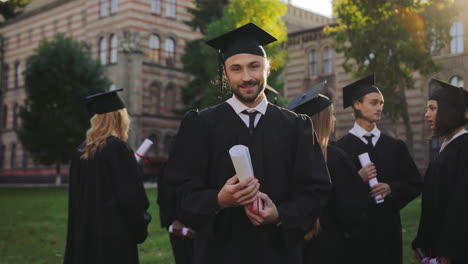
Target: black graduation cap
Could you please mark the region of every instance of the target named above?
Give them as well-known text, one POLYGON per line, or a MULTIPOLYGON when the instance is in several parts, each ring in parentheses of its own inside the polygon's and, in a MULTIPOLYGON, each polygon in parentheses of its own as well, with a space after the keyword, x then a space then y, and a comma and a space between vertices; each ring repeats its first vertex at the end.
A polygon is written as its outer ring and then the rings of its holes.
POLYGON ((299 114, 306 114, 312 116, 322 111, 327 107, 331 105, 331 100, 327 97, 319 93, 324 87, 326 85, 326 81, 317 84, 303 93, 293 98, 287 108, 299 114))
POLYGON ((379 89, 374 85, 375 81, 374 82, 375 78, 374 74, 365 77, 348 85, 343 88, 343 109, 353 105, 354 101, 358 100, 367 94, 375 92, 381 93, 379 89))
POLYGON ((101 114, 115 111, 126 107, 124 103, 120 97, 117 92, 123 91, 123 89, 116 89, 108 91, 99 93, 87 96, 86 99, 86 104, 89 116, 91 117, 95 114, 101 114))
POLYGON ((438 79, 432 78, 430 82, 430 87, 432 87, 431 95, 430 95, 429 99, 432 100, 442 101, 446 103, 455 107, 461 111, 464 112, 468 105, 468 91, 438 79))
POLYGON ((207 44, 220 52, 223 56, 223 61, 236 54, 245 53, 266 57, 266 54, 262 46, 265 46, 277 40, 277 39, 252 22, 249 23, 206 42, 207 44))

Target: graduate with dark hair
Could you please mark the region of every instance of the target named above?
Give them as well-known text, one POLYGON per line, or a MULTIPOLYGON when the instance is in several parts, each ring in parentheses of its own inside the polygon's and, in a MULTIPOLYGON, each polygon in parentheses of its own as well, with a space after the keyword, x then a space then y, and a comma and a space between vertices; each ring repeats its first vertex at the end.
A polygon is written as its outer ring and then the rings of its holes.
POLYGON ((362 178, 366 182, 375 177, 380 182, 369 189, 368 229, 369 239, 363 246, 369 257, 369 263, 382 263, 395 264, 402 263, 402 236, 400 214, 400 210, 420 194, 422 186, 421 176, 404 142, 382 133, 377 127, 376 122, 380 120, 384 103, 384 99, 381 92, 374 84, 374 75, 370 75, 343 88, 343 103, 344 109, 352 105, 355 115, 356 121, 353 128, 337 142, 337 146, 343 149, 353 160, 358 169, 362 168, 358 155, 368 152, 371 162, 363 168, 362 178), (382 202, 376 202, 380 197, 384 198, 382 202))
POLYGON ((361 178, 352 160, 343 150, 329 143, 330 136, 334 129, 335 119, 333 105, 329 98, 319 93, 327 83, 322 82, 293 99, 288 107, 296 113, 309 115, 316 130, 318 141, 326 158, 332 184, 332 188, 327 205, 319 217, 319 225, 305 236, 306 241, 303 253, 304 257, 304 264, 314 263, 325 264, 358 263, 367 263, 367 251, 362 249, 362 244, 367 242, 367 229, 368 189, 367 185, 361 178))
POLYGON ((302 264, 302 244, 304 235, 312 226, 324 205, 330 188, 328 172, 319 146, 312 137, 313 129, 309 119, 269 103, 264 93, 270 69, 263 46, 277 40, 252 22, 207 42, 212 47, 219 51, 223 73, 233 92, 233 97, 221 104, 199 111, 190 111, 183 119, 176 141, 174 152, 166 168, 165 176, 184 181, 178 191, 179 220, 196 231, 193 263, 253 264, 266 263, 302 264), (255 177, 239 181, 229 154, 230 148, 238 144, 248 146, 255 177), (254 209, 250 206, 258 197, 263 201, 263 207, 257 205, 254 209))
POLYGON ((139 263, 137 244, 142 243, 146 238, 148 225, 152 218, 147 211, 149 204, 143 184, 142 176, 133 152, 127 142, 130 121, 124 104, 117 93, 120 89, 87 96, 87 105, 91 126, 87 133, 86 141, 78 148, 72 159, 70 168, 68 228, 64 264, 94 264, 110 263, 133 264, 139 263))
POLYGON ((468 136, 468 131, 462 127, 468 123, 466 111, 468 104, 468 91, 436 79, 432 79, 430 85, 432 91, 427 104, 427 110, 425 116, 433 132, 433 136, 443 136, 444 140, 438 155, 429 165, 425 175, 422 199, 422 210, 417 237, 413 242, 413 246, 416 250, 419 259, 426 257, 431 258, 436 258, 439 262, 444 264, 449 263, 453 264, 468 263, 468 136))

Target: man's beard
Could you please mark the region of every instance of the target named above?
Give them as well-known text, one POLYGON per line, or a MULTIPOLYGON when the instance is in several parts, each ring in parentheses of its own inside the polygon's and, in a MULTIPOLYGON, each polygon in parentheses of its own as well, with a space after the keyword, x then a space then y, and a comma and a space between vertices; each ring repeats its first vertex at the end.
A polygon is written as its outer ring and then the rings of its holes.
POLYGON ((260 93, 264 90, 264 86, 265 86, 263 82, 256 80, 252 81, 244 82, 236 87, 238 88, 236 89, 232 89, 236 97, 241 101, 247 103, 253 103, 258 97, 260 93), (244 87, 250 87, 252 86, 256 86, 259 88, 258 89, 257 93, 251 96, 247 97, 242 95, 240 91, 241 88, 244 87))

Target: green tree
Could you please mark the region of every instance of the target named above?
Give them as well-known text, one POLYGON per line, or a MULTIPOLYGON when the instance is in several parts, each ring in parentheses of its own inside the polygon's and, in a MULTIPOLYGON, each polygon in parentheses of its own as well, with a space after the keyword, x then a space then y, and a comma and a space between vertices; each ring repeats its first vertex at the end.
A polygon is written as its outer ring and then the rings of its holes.
POLYGON ((31 0, 9 0, 5 1, 0 1, 0 13, 6 21, 7 20, 13 18, 21 12, 23 8, 31 2, 31 0))
POLYGON ((277 0, 259 0, 255 1, 243 0, 231 0, 223 9, 222 17, 212 22, 202 31, 205 35, 203 39, 189 43, 187 47, 192 52, 186 52, 182 58, 185 71, 191 74, 193 77, 189 83, 182 91, 182 96, 186 109, 202 108, 222 102, 230 95, 230 89, 220 89, 219 84, 215 81, 218 77, 218 53, 203 42, 208 40, 249 22, 255 23, 279 39, 280 40, 265 47, 267 54, 271 60, 272 70, 267 82, 273 87, 278 88, 283 86, 280 76, 285 64, 287 58, 287 54, 281 43, 285 41, 287 37, 286 28, 281 18, 286 12, 286 4, 277 0))
POLYGON ((110 83, 107 78, 103 76, 104 69, 98 61, 92 58, 86 44, 58 34, 53 41, 43 40, 32 56, 27 59, 27 66, 25 72, 25 86, 27 98, 24 106, 20 108, 21 125, 16 132, 24 147, 29 151, 36 162, 47 165, 55 164, 58 182, 60 179, 60 165, 69 161, 77 146, 84 140, 86 130, 89 126, 84 99, 86 95, 102 91, 109 87, 110 83))
POLYGON ((336 51, 344 54, 343 68, 348 72, 352 72, 355 77, 362 77, 370 73, 376 73, 377 85, 385 96, 385 105, 384 110, 393 122, 403 120, 406 130, 406 140, 411 152, 413 147, 413 134, 410 122, 406 97, 406 90, 414 88, 413 74, 418 73, 424 76, 430 76, 440 69, 431 55, 445 47, 450 39, 449 32, 451 20, 456 12, 451 0, 390 0, 386 1, 364 0, 341 0, 336 2, 334 8, 338 20, 336 25, 325 29, 327 33, 334 37, 336 51))

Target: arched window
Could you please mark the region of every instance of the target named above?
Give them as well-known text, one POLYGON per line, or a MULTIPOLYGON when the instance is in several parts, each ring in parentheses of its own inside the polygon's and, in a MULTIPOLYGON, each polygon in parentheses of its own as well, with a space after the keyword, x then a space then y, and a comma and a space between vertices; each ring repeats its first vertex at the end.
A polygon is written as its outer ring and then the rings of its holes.
POLYGON ((451 77, 449 81, 450 83, 451 84, 458 87, 464 87, 464 81, 460 76, 456 75, 452 77, 451 77))
POLYGON ((118 11, 118 0, 111 0, 111 8, 110 13, 113 14, 117 13, 118 11))
POLYGON ((158 36, 159 35, 153 34, 150 37, 149 41, 150 53, 149 55, 151 60, 155 62, 159 62, 160 56, 160 40, 158 36))
POLYGON ((117 52, 118 42, 116 34, 111 34, 110 39, 110 47, 109 51, 110 55, 110 63, 117 63, 117 52))
POLYGON ((18 60, 15 64, 15 72, 14 87, 17 88, 19 87, 19 83, 21 78, 21 65, 19 61, 18 60))
POLYGON ((167 0, 166 5, 166 16, 169 17, 175 18, 176 16, 176 0, 167 0))
POLYGON ((8 106, 5 104, 3 107, 3 111, 2 115, 3 113, 2 120, 2 128, 7 128, 8 111, 8 106))
POLYGON ((4 66, 2 68, 2 76, 1 89, 6 90, 8 89, 9 72, 9 68, 8 64, 4 64, 4 66))
POLYGON ((165 91, 165 101, 164 99, 165 105, 165 109, 167 114, 171 115, 173 114, 175 109, 176 109, 176 91, 175 86, 173 83, 169 83, 165 91))
POLYGON ((309 53, 309 76, 315 76, 318 74, 318 70, 317 63, 318 65, 317 56, 317 52, 314 50, 309 53))
POLYGON ((450 31, 451 41, 450 48, 450 52, 453 53, 462 53, 464 50, 464 34, 463 23, 459 21, 455 21, 452 25, 450 31))
POLYGON ((169 38, 165 40, 165 51, 166 65, 170 66, 174 66, 175 62, 175 43, 173 39, 169 38))
POLYGON ((107 4, 107 0, 100 0, 100 16, 103 17, 107 16, 108 15, 107 4))
POLYGON ((10 168, 16 168, 16 152, 17 144, 15 143, 14 142, 11 146, 11 150, 10 155, 11 153, 10 164, 10 168))
POLYGON ((323 56, 323 70, 325 74, 328 74, 333 72, 333 60, 332 55, 333 57, 332 50, 330 47, 326 47, 328 48, 325 48, 323 56))
POLYGON ((19 107, 18 103, 15 103, 13 110, 13 128, 17 128, 18 124, 18 117, 19 111, 19 107))
POLYGON ((151 13, 156 14, 160 14, 161 12, 161 0, 151 0, 151 13))
POLYGON ((101 37, 99 41, 99 57, 102 65, 106 65, 107 63, 107 45, 106 41, 104 37, 101 37))

